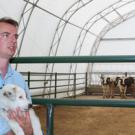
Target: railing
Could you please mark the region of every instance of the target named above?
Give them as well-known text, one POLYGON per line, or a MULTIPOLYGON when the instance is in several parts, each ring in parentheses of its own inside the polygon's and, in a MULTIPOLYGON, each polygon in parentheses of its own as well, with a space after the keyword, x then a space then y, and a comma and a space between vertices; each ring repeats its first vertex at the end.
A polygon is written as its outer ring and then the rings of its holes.
MULTIPOLYGON (((64 105, 81 106, 95 106, 112 107, 135 107, 135 101, 124 100, 120 101, 122 100, 72 100, 64 99, 66 100, 58 99, 33 99, 33 103, 36 104, 47 105, 48 111, 47 115, 48 113, 47 119, 48 117, 47 131, 47 135, 53 135, 53 121, 54 109, 54 105, 64 105)), ((71 56, 66 56, 62 57, 62 56, 60 57, 28 57, 14 58, 10 61, 13 63, 73 63, 86 63, 91 62, 91 63, 95 62, 96 63, 101 62, 105 63, 106 62, 135 62, 135 56, 77 56, 79 57, 71 56)))
MULTIPOLYGON (((32 98, 64 98, 66 97, 71 98, 75 98, 79 95, 90 95, 88 94, 96 95, 100 95, 102 94, 101 79, 101 75, 116 77, 118 77, 125 76, 125 72, 92 72, 91 75, 91 80, 88 80, 87 73, 49 73, 37 72, 33 72, 27 71, 29 72, 21 72, 21 73, 24 77, 25 80, 28 84, 31 94, 32 98)), ((126 72, 127 76, 132 76, 135 80, 135 72, 126 72)), ((126 92, 128 93, 126 94, 132 95, 131 90, 130 90, 126 92)), ((118 89, 116 89, 114 93, 115 95, 117 93, 118 89)))
POLYGON ((105 107, 122 107, 135 108, 135 101, 127 100, 94 100, 92 99, 88 100, 68 99, 33 99, 33 103, 35 104, 46 105, 47 107, 47 121, 48 121, 47 125, 47 129, 46 134, 48 135, 52 135, 54 134, 53 130, 54 122, 53 123, 54 117, 54 107, 57 106, 65 105, 66 106, 88 106, 105 107))
POLYGON ((117 55, 119 56, 57 56, 53 57, 55 56, 45 57, 23 57, 13 58, 11 59, 11 63, 16 63, 16 64, 18 63, 22 64, 23 63, 90 63, 88 62, 93 63, 111 63, 118 62, 116 63, 125 62, 135 62, 135 55, 119 55, 121 56, 117 55))
POLYGON ((64 95, 62 97, 76 97, 76 95, 81 94, 85 94, 87 90, 87 73, 46 73, 36 72, 32 72, 28 71, 30 72, 21 72, 28 84, 29 88, 31 91, 32 97, 36 97, 53 98, 60 98, 60 94, 61 95, 64 95))

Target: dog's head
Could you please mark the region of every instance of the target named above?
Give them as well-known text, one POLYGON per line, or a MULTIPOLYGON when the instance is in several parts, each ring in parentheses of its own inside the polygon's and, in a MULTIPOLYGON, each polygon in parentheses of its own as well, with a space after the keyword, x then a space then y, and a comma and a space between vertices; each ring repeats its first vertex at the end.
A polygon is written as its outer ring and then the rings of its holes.
POLYGON ((1 93, 1 98, 3 99, 0 99, 0 101, 3 100, 2 103, 4 103, 8 108, 8 106, 12 109, 19 107, 22 109, 20 110, 26 111, 24 110, 28 110, 31 105, 30 101, 27 99, 25 91, 23 89, 16 85, 10 84, 6 85, 2 88, 0 95, 1 93))

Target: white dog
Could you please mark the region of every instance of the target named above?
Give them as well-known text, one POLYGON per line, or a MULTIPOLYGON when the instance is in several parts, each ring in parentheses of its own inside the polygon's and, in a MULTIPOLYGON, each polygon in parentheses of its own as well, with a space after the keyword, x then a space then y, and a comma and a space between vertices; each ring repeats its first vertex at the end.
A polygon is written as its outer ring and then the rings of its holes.
POLYGON ((19 106, 22 111, 27 111, 29 110, 30 117, 32 125, 33 131, 33 135, 42 135, 42 132, 39 119, 36 115, 33 109, 32 108, 28 108, 32 105, 28 99, 27 99, 25 91, 21 88, 15 85, 9 84, 5 86, 0 91, 0 116, 4 117, 8 122, 12 130, 15 134, 16 135, 25 135, 22 129, 16 121, 8 119, 7 115, 8 115, 7 111, 10 109, 14 110, 15 109, 19 106))

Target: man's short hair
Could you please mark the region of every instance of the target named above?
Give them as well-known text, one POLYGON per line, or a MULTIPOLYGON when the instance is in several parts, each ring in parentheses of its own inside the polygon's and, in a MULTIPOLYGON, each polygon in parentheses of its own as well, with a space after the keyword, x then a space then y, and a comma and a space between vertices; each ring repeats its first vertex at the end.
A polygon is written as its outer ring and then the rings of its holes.
POLYGON ((0 18, 0 24, 2 22, 10 24, 16 27, 18 27, 18 25, 19 25, 17 21, 9 17, 2 17, 4 18, 0 18))

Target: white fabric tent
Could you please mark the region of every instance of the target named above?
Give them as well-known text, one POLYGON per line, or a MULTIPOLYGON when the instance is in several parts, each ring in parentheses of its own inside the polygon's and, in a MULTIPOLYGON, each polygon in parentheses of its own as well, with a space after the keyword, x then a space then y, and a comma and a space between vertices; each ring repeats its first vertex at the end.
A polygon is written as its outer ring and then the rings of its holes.
MULTIPOLYGON (((0 0, 0 17, 7 16, 13 17, 19 21, 19 30, 18 51, 16 56, 66 56, 103 55, 134 55, 135 49, 135 31, 134 27, 135 21, 135 0, 12 0, 0 0)), ((134 64, 125 64, 93 64, 95 65, 87 64, 72 64, 37 64, 33 66, 28 64, 29 65, 18 65, 17 69, 20 71, 38 71, 47 73, 48 72, 61 72, 65 73, 74 72, 79 72, 104 71, 121 71, 125 72, 134 70, 134 64)))
MULTIPOLYGON (((0 4, 1 17, 5 16, 9 16, 17 19, 20 23, 19 31, 20 35, 19 42, 19 56, 67 56, 90 55, 97 55, 134 54, 134 49, 132 49, 134 43, 133 39, 131 43, 128 38, 134 38, 135 29, 133 29, 134 25, 135 4, 135 0, 112 0, 110 1, 106 0, 102 1, 96 0, 65 0, 67 1, 59 0, 52 1, 48 0, 15 0, 11 2, 10 0, 2 0, 0 4), (106 38, 121 38, 126 39, 121 41, 117 39, 111 40, 106 40, 106 38), (124 48, 122 45, 128 43, 127 45, 132 44, 128 51, 126 44, 124 48), (121 52, 121 46, 123 50, 121 52)), ((50 71, 57 71, 63 69, 62 73, 63 72, 69 72, 71 67, 68 63, 66 68, 62 68, 60 69, 58 64, 55 64, 54 69, 52 69, 52 65, 49 65, 50 71)), ((46 66, 41 66, 41 70, 45 71, 46 66)), ((87 65, 83 66, 85 73, 87 65)), ((32 70, 36 70, 39 68, 35 68, 32 70)), ((80 67, 81 71, 82 71, 82 66, 80 67)), ((74 65, 71 66, 74 68, 74 65)), ((79 65, 78 70, 79 72, 79 65)))

